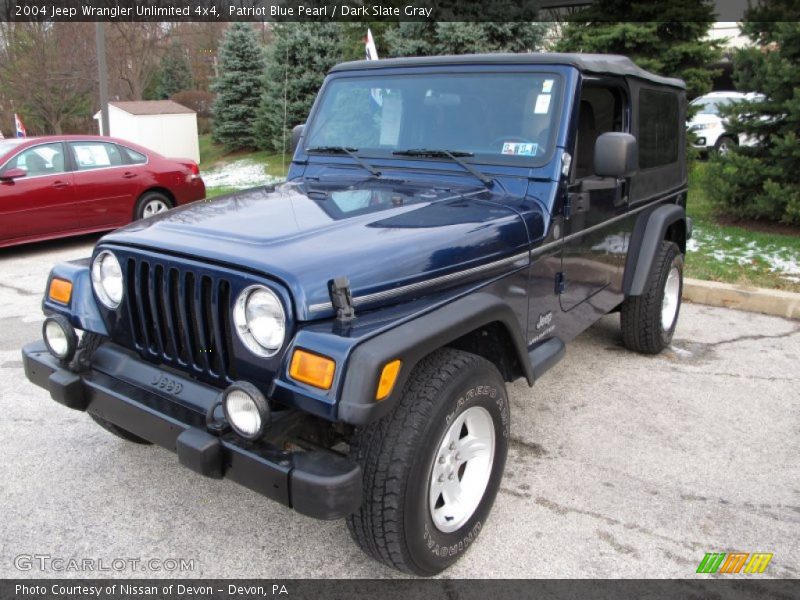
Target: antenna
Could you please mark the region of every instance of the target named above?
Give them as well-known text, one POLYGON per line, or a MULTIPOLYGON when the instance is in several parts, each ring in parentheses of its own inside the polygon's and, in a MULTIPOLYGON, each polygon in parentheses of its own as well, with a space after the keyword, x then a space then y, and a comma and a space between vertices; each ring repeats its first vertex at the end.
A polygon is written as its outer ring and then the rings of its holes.
POLYGON ((285 69, 283 106, 284 110, 284 114, 282 132, 283 137, 282 148, 282 172, 286 172, 285 160, 286 158, 286 140, 287 118, 287 99, 288 77, 288 62, 289 48, 287 44, 286 48, 285 69))

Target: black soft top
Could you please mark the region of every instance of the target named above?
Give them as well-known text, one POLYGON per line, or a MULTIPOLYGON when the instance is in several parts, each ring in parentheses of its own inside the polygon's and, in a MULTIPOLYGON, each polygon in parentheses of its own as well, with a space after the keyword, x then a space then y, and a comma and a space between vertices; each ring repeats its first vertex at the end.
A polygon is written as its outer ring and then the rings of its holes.
POLYGON ((534 65, 571 65, 586 73, 618 75, 628 77, 634 77, 662 85, 685 89, 683 80, 656 75, 637 66, 627 57, 621 55, 578 53, 532 53, 510 54, 496 53, 498 54, 480 54, 445 56, 409 57, 374 60, 364 60, 341 63, 333 67, 330 72, 357 70, 420 66, 517 64, 534 65))

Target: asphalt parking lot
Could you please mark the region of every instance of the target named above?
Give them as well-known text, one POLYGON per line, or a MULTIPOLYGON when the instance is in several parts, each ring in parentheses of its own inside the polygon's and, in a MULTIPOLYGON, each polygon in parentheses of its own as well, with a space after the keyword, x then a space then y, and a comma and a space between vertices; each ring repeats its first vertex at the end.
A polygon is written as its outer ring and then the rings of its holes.
MULTIPOLYGON (((513 441, 502 487, 491 518, 473 549, 444 577, 670 577, 692 577, 705 552, 769 552, 775 554, 763 576, 800 578, 800 322, 696 305, 684 305, 673 349, 657 357, 640 357, 621 348, 617 316, 608 316, 568 347, 567 356, 532 390, 520 381, 510 387, 513 441)), ((369 560, 350 542, 344 522, 321 522, 298 515, 230 482, 204 479, 179 466, 169 451, 125 443, 98 427, 86 415, 61 407, 23 377, 19 348, 41 334, 40 298, 50 266, 57 261, 89 255, 96 236, 0 251, 0 510, 0 577, 84 576, 303 577, 394 577, 398 574, 369 560), (193 570, 182 572, 143 572, 127 568, 118 573, 20 569, 19 555, 46 555, 54 559, 89 558, 109 566, 117 558, 193 560, 193 570)))

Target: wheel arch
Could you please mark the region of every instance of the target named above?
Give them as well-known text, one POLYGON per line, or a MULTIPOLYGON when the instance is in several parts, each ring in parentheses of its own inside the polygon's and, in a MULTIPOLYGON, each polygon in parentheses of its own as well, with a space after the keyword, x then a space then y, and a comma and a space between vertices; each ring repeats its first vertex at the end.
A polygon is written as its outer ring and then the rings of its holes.
POLYGON ((526 349, 524 333, 513 310, 499 298, 490 294, 479 292, 465 297, 370 339, 356 347, 349 358, 337 414, 340 421, 356 425, 366 424, 388 413, 401 397, 403 388, 415 366, 426 356, 442 347, 450 347, 474 353, 492 362, 507 381, 523 375, 531 385, 534 379, 533 370, 526 349), (398 358, 402 361, 401 371, 390 395, 379 403, 373 399, 383 365, 398 358))
POLYGON ((667 240, 675 242, 684 255, 686 251, 687 229, 687 218, 683 206, 676 204, 666 204, 658 207, 639 216, 635 225, 629 246, 623 281, 623 289, 625 296, 640 296, 643 292, 651 269, 662 241, 667 240))
POLYGON ((145 196, 150 193, 160 193, 167 197, 171 204, 171 208, 177 207, 177 202, 173 193, 166 188, 159 186, 150 186, 142 191, 137 198, 133 208, 133 218, 135 221, 140 203, 145 196))

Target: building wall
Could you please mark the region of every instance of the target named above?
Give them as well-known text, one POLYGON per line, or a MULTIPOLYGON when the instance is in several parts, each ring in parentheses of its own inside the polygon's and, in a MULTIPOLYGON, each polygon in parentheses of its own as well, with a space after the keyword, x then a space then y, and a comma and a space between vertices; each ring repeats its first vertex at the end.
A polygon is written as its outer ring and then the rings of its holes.
POLYGON ((109 109, 110 135, 125 140, 139 144, 168 158, 189 158, 199 162, 200 158, 196 114, 138 115, 132 115, 111 105, 109 109))

